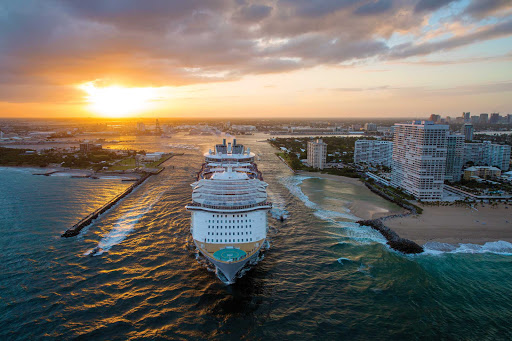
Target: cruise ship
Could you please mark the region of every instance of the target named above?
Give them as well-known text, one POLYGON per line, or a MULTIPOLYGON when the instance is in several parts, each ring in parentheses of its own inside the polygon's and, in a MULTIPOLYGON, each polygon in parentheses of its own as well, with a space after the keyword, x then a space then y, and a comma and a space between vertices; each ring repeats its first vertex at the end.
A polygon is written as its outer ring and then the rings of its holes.
POLYGON ((226 144, 226 138, 222 144, 217 144, 214 151, 210 150, 204 154, 205 160, 197 176, 197 181, 192 184, 192 202, 185 207, 191 212, 191 233, 196 247, 216 268, 217 276, 226 283, 233 283, 239 275, 241 270, 247 263, 257 260, 260 251, 266 242, 267 228, 267 212, 273 207, 267 200, 266 188, 268 184, 263 181, 262 175, 254 161, 255 155, 234 139, 232 143, 226 144))

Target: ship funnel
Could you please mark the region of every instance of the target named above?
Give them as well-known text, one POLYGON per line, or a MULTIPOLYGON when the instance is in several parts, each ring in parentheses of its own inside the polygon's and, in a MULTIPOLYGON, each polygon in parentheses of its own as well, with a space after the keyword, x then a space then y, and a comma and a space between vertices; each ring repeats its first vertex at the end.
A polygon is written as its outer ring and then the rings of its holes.
POLYGON ((237 145, 236 144, 236 139, 233 139, 233 146, 237 145))
POLYGON ((223 144, 225 147, 226 143, 226 139, 223 139, 223 144))

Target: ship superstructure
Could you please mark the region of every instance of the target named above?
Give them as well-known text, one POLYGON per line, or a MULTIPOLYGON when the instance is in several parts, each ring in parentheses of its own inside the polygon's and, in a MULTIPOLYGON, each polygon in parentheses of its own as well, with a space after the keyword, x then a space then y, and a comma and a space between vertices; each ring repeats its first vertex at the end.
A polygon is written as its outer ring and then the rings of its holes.
POLYGON ((263 180, 261 173, 254 162, 254 153, 237 143, 235 138, 232 143, 226 144, 225 138, 223 143, 216 145, 214 151, 210 150, 204 154, 205 162, 197 176, 197 181, 193 183, 192 202, 185 207, 191 212, 191 231, 194 242, 199 251, 210 261, 215 265, 219 276, 229 283, 233 282, 246 263, 257 258, 261 248, 265 244, 267 232, 267 212, 272 208, 271 203, 267 202, 266 184, 263 180))

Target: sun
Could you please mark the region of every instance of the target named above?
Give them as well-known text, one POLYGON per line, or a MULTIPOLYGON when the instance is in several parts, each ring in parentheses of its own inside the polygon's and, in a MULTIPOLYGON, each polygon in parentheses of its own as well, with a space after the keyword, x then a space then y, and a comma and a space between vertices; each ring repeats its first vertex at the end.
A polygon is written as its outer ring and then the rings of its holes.
POLYGON ((155 88, 144 88, 124 87, 115 85, 104 87, 97 87, 93 81, 77 86, 87 94, 86 99, 89 103, 87 109, 104 117, 128 117, 139 113, 151 109, 151 101, 157 98, 155 88))

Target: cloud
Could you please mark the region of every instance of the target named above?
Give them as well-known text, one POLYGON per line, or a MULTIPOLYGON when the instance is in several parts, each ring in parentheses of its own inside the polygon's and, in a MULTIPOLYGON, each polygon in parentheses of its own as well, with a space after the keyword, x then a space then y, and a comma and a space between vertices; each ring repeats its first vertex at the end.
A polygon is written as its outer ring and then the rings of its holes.
POLYGON ((265 5, 251 4, 253 5, 242 7, 234 16, 235 20, 244 22, 253 23, 258 22, 269 16, 271 14, 273 7, 265 5))
POLYGON ((458 0, 420 0, 416 5, 414 9, 415 11, 416 12, 433 11, 438 9, 458 0))
POLYGON ((423 43, 415 45, 410 43, 401 45, 394 48, 390 54, 391 58, 405 58, 415 56, 425 55, 436 52, 453 49, 481 41, 507 36, 512 34, 512 19, 498 24, 487 26, 480 30, 460 36, 456 36, 451 38, 440 41, 423 43))
POLYGON ((374 15, 383 13, 388 11, 392 9, 393 4, 391 0, 375 0, 377 1, 367 3, 361 6, 354 11, 354 14, 361 15, 374 15))
POLYGON ((508 0, 473 0, 470 4, 465 11, 465 13, 476 17, 483 17, 497 12, 503 10, 508 10, 512 9, 512 1, 508 0))
MULTIPOLYGON (((470 27, 481 27, 475 30, 464 31, 465 25, 455 36, 442 40, 429 36, 428 18, 435 11, 452 2, 447 0, 221 0, 109 0, 66 0, 27 1, 3 0, 0 6, 0 100, 22 101, 25 97, 28 101, 35 92, 47 94, 47 101, 61 101, 74 96, 73 85, 98 79, 130 86, 176 86, 189 84, 236 80, 246 75, 286 72, 323 65, 357 65, 370 60, 402 59, 414 56, 422 56, 512 34, 512 24, 509 20, 486 26, 478 26, 478 21, 472 21, 470 27), (390 44, 390 38, 396 35, 412 35, 409 42, 394 46, 390 44), (63 95, 51 96, 49 89, 59 89, 63 95)), ((465 11, 471 15, 502 14, 511 7, 506 2, 480 0, 471 2, 465 11)), ((452 27, 461 27, 463 22, 455 17, 446 17, 445 21, 458 23, 452 27)))

